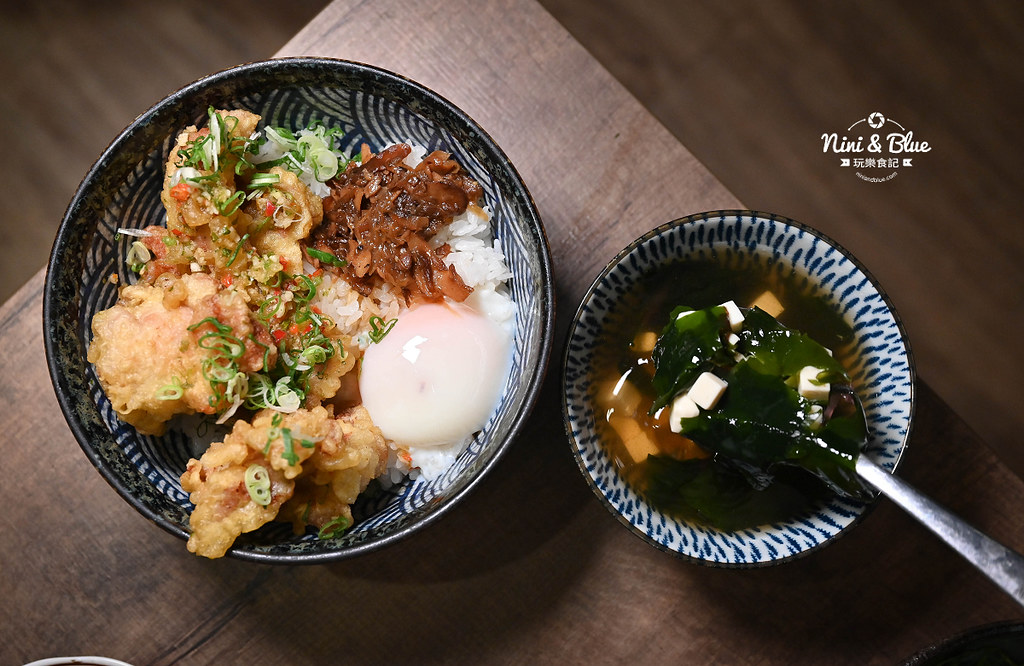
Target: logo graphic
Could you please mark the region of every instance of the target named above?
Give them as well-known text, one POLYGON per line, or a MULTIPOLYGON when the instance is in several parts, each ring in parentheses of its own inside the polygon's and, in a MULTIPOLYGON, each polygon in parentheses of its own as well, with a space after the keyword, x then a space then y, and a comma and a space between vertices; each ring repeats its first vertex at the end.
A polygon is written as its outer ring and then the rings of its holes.
POLYGON ((915 154, 930 152, 931 146, 925 141, 916 140, 912 132, 896 121, 876 111, 852 124, 842 137, 836 132, 822 134, 823 153, 839 155, 839 167, 853 169, 856 176, 868 182, 885 182, 894 179, 901 168, 913 168, 915 154))

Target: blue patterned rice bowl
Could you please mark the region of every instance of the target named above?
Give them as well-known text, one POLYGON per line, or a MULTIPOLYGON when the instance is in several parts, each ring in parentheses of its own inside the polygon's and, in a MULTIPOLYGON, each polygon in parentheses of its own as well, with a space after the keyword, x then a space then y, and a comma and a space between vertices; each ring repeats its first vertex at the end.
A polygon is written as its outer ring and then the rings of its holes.
POLYGON ((665 224, 637 239, 612 260, 591 285, 570 327, 565 349, 563 377, 565 426, 578 466, 594 492, 612 513, 636 535, 660 549, 701 564, 737 568, 765 566, 781 563, 817 550, 852 528, 864 517, 871 504, 835 497, 785 521, 729 532, 675 519, 651 507, 623 480, 597 436, 593 405, 591 368, 604 322, 619 298, 646 273, 665 263, 717 258, 734 267, 750 262, 767 265, 785 275, 794 275, 835 308, 854 329, 852 380, 865 408, 869 429, 867 455, 884 467, 894 471, 909 438, 914 407, 914 370, 910 349, 901 322, 878 283, 852 255, 819 232, 797 222, 776 215, 749 211, 719 211, 694 215, 665 224))
POLYGON ((134 121, 99 157, 70 204, 51 253, 44 296, 45 345, 51 377, 62 410, 81 447, 108 482, 141 513, 171 533, 187 539, 190 503, 178 480, 189 458, 201 454, 203 444, 191 433, 171 430, 163 437, 144 436, 118 419, 85 358, 93 315, 115 303, 118 289, 106 278, 117 273, 122 284, 129 280, 123 260, 129 238, 117 235, 117 228, 140 228, 165 221, 160 199, 164 162, 177 133, 188 124, 204 125, 208 107, 243 108, 261 115, 265 124, 301 128, 316 120, 343 128, 342 150, 356 154, 365 141, 374 151, 400 141, 449 152, 481 186, 492 213, 491 228, 514 277, 507 283, 516 306, 512 368, 503 395, 490 420, 448 471, 429 482, 407 480, 353 506, 356 523, 342 538, 321 541, 312 534, 294 536, 289 525, 277 524, 238 539, 228 555, 252 561, 280 563, 326 562, 373 550, 421 529, 451 509, 491 469, 520 430, 535 401, 546 369, 553 326, 553 293, 549 252, 544 231, 531 197, 517 171, 493 140, 466 114, 427 88, 393 73, 360 63, 320 58, 285 58, 243 65, 206 77, 172 94, 134 121))

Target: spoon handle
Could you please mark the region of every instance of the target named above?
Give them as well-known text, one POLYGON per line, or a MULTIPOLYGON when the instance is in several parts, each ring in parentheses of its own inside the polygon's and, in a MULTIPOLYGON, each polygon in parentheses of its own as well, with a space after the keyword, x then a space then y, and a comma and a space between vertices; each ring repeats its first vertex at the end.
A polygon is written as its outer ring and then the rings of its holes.
POLYGON ((862 455, 858 459, 856 465, 857 473, 944 541, 1017 601, 1024 607, 1024 557, 987 536, 912 487, 862 455))

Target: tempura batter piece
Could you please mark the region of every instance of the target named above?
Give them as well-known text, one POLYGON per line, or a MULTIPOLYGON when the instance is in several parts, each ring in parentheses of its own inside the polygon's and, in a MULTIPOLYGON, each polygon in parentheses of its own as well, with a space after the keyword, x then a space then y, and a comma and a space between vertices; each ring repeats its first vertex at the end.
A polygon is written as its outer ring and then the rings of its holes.
MULTIPOLYGON (((176 191, 175 174, 186 161, 184 153, 212 133, 209 127, 199 129, 193 125, 188 127, 179 134, 167 160, 164 183, 161 198, 168 212, 167 229, 187 231, 209 224, 221 215, 214 203, 215 199, 226 200, 235 192, 235 166, 238 157, 218 142, 219 151, 216 170, 210 159, 191 168, 197 168, 199 177, 216 176, 216 184, 202 187, 185 187, 176 191)), ((216 111, 227 130, 227 140, 229 144, 244 142, 255 131, 261 117, 245 110, 216 111)), ((219 128, 214 128, 220 135, 219 128)))
POLYGON ((246 443, 249 447, 262 453, 269 466, 278 471, 286 478, 293 479, 302 474, 304 461, 314 454, 316 447, 332 436, 333 413, 322 407, 310 409, 300 409, 287 415, 270 409, 261 410, 249 424, 243 421, 236 422, 228 438, 246 443))
POLYGON ((267 173, 278 176, 280 180, 246 203, 242 211, 251 218, 247 230, 250 234, 249 240, 257 251, 264 256, 274 255, 278 257, 283 267, 290 273, 301 273, 302 255, 300 241, 308 237, 312 230, 320 224, 323 218, 322 200, 300 181, 295 173, 278 167, 273 167, 267 173))
POLYGON ((192 533, 188 546, 190 551, 208 557, 221 557, 237 537, 275 519, 286 500, 285 513, 302 531, 307 523, 319 528, 341 516, 351 524, 351 505, 370 480, 383 472, 386 459, 386 443, 361 406, 348 410, 336 418, 330 409, 318 407, 284 414, 268 410, 261 411, 250 424, 239 420, 223 441, 212 444, 199 460, 191 460, 180 481, 196 507, 190 518, 192 533), (262 465, 268 470, 272 483, 271 500, 268 506, 261 506, 250 496, 245 484, 245 472, 253 463, 262 465), (299 483, 302 491, 289 501, 296 488, 299 483))
POLYGON ((355 351, 346 348, 345 342, 349 342, 347 338, 339 345, 338 352, 326 361, 319 370, 310 375, 306 400, 306 406, 316 406, 335 397, 338 393, 344 377, 350 373, 356 366, 358 355, 355 351))
POLYGON ((187 545, 188 551, 210 558, 222 557, 240 534, 250 532, 275 519, 283 503, 293 495, 294 483, 279 472, 266 466, 266 459, 260 450, 252 448, 244 439, 233 432, 226 437, 224 442, 216 442, 209 447, 200 460, 191 459, 181 479, 183 489, 190 494, 190 499, 195 506, 190 518, 191 534, 187 545), (262 464, 267 471, 271 481, 270 502, 265 507, 254 500, 246 486, 246 472, 252 464, 262 464))
POLYGON ((204 363, 217 354, 209 348, 209 340, 200 344, 213 325, 202 321, 211 316, 230 330, 230 336, 243 344, 243 354, 235 360, 238 371, 251 372, 262 368, 265 349, 253 341, 254 325, 246 301, 234 291, 219 289, 213 278, 205 274, 191 274, 177 278, 167 275, 155 285, 141 283, 124 287, 116 305, 95 315, 92 323, 93 339, 87 357, 94 366, 101 385, 118 415, 143 433, 161 435, 167 421, 176 414, 206 413, 211 414, 226 408, 224 385, 214 385, 204 373, 204 363))
POLYGON ((286 515, 291 518, 296 532, 301 533, 307 524, 321 529, 342 516, 351 524, 351 506, 370 481, 385 472, 387 460, 387 445, 379 429, 373 424, 368 412, 361 406, 354 406, 342 412, 332 423, 332 436, 321 441, 305 466, 309 472, 298 480, 295 497, 285 508, 286 515))

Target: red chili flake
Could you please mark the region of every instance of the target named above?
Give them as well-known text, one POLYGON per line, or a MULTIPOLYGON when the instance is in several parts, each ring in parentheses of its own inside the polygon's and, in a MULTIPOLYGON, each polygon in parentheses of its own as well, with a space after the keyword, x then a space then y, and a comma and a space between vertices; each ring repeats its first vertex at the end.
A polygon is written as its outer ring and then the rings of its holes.
POLYGON ((265 213, 268 218, 273 215, 276 209, 275 203, 268 201, 266 205, 266 211, 265 213))
POLYGON ((310 308, 313 312, 319 315, 323 314, 321 309, 316 305, 312 305, 310 308))
POLYGON ((184 202, 189 198, 191 191, 191 186, 185 182, 180 182, 170 189, 170 193, 171 197, 180 202, 184 202))
POLYGON ((286 331, 278 329, 273 331, 272 335, 275 340, 279 342, 286 336, 286 331))
POLYGON ((289 326, 288 331, 294 335, 297 335, 299 332, 299 328, 297 324, 293 323, 289 326))
POLYGON ((307 323, 305 327, 302 329, 302 333, 305 334, 311 331, 313 327, 313 323, 307 323))
POLYGON ((221 282, 224 287, 230 287, 233 282, 233 275, 229 273, 222 276, 221 282))
POLYGON ((286 270, 288 266, 288 261, 283 257, 279 257, 279 262, 281 265, 283 270, 286 270))

